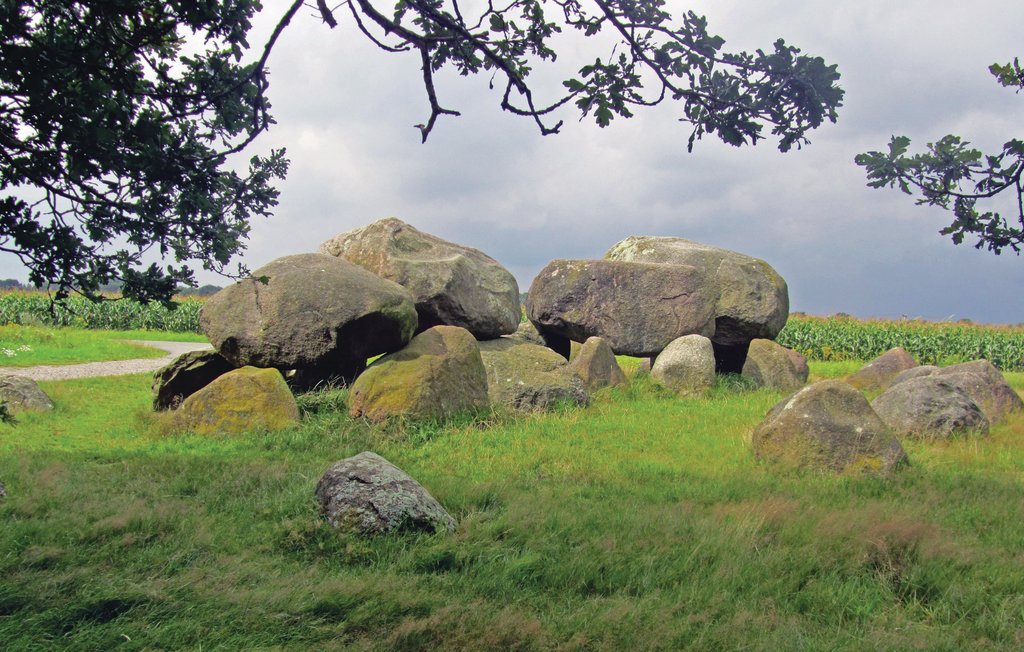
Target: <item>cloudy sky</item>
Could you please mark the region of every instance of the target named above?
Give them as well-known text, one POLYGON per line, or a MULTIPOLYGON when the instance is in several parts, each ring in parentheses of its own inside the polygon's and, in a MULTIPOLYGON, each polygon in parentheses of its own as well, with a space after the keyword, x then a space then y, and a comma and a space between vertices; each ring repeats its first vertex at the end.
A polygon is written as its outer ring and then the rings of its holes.
MULTIPOLYGON (((841 311, 860 316, 967 318, 983 322, 1024 323, 1024 260, 1010 252, 998 257, 937 235, 949 218, 941 209, 919 207, 898 191, 870 190, 852 158, 861 151, 884 148, 892 133, 908 135, 919 145, 951 132, 992 150, 1020 132, 1024 98, 998 86, 987 72, 988 65, 1024 55, 1020 34, 1024 5, 1006 0, 760 0, 669 3, 707 15, 710 32, 725 37, 727 50, 769 48, 777 37, 839 66, 846 95, 838 123, 811 133, 812 145, 783 155, 770 143, 736 149, 705 138, 687 155, 688 126, 676 121, 681 107, 665 106, 602 129, 568 111, 561 135, 542 137, 531 122, 499 111, 500 92, 487 90, 487 78, 440 77, 437 88, 443 105, 463 112, 460 118, 441 117, 426 145, 413 125, 429 117, 416 54, 390 55, 375 49, 345 21, 332 32, 308 11, 296 17, 271 58, 271 99, 278 124, 255 145, 258 150, 287 146, 292 165, 275 218, 255 222, 244 260, 252 269, 282 255, 314 250, 328 237, 387 216, 396 216, 427 232, 481 249, 512 270, 525 292, 536 273, 553 258, 598 258, 616 241, 633 234, 679 236, 744 252, 767 260, 788 280, 792 309, 823 315, 841 311)), ((574 35, 563 42, 558 69, 549 79, 562 79, 584 62, 572 60, 584 47, 574 35)), ((257 29, 266 34, 286 3, 266 0, 266 18, 257 29)))

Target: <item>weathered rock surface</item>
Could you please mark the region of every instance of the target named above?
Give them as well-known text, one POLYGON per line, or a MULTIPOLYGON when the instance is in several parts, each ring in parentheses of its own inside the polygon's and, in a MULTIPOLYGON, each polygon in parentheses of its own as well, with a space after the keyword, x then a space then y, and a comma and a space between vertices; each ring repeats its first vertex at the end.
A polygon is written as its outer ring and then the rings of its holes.
POLYGON ((457 522, 423 487, 406 473, 377 454, 367 451, 335 463, 320 477, 315 493, 321 512, 332 526, 352 530, 361 534, 372 535, 397 531, 454 531, 457 522))
POLYGON ((602 260, 555 260, 548 264, 533 281, 526 303, 527 315, 549 346, 567 358, 569 354, 569 341, 584 342, 588 337, 599 336, 606 340, 616 354, 642 357, 658 355, 673 339, 690 334, 713 335, 715 331, 715 305, 718 297, 709 287, 705 274, 696 267, 602 260))
POLYGON ((279 371, 271 368, 263 369, 247 366, 222 375, 203 388, 186 398, 176 412, 182 427, 200 434, 227 433, 239 433, 255 430, 277 430, 297 424, 299 420, 299 411, 294 398, 279 371))
POLYGON ((802 366, 798 368, 793 356, 803 356, 771 340, 755 339, 750 343, 746 359, 742 369, 742 376, 750 379, 757 386, 791 392, 803 386, 807 380, 808 369, 805 358, 802 366))
POLYGON ((743 346, 754 338, 774 339, 786 324, 789 312, 788 288, 784 279, 765 261, 732 251, 675 237, 632 236, 614 245, 604 256, 608 260, 693 266, 702 271, 716 298, 713 317, 716 325, 712 340, 717 346, 743 346))
POLYGON ((350 416, 367 418, 373 421, 382 421, 391 417, 442 417, 461 411, 488 407, 488 382, 477 341, 466 329, 454 326, 435 326, 417 335, 400 351, 381 357, 367 368, 352 385, 350 395, 350 416))
POLYGON ((918 365, 918 366, 907 369, 896 375, 889 385, 890 388, 900 383, 910 379, 932 375, 940 367, 933 365, 918 365))
POLYGON ((513 409, 527 411, 548 409, 562 403, 585 405, 590 401, 583 381, 572 370, 564 358, 547 347, 526 342, 514 337, 504 337, 479 343, 481 355, 486 372, 489 396, 492 404, 505 406, 513 409))
POLYGON ((570 364, 570 369, 581 378, 588 391, 592 393, 606 387, 628 386, 629 382, 625 374, 620 367, 610 346, 601 337, 589 337, 580 347, 570 364))
POLYGON ((688 335, 676 339, 669 343, 655 360, 651 368, 651 376, 654 381, 681 395, 701 395, 711 388, 715 381, 715 359, 713 346, 709 338, 699 335, 688 335))
POLYGON ((802 354, 792 349, 785 348, 784 349, 792 364, 798 376, 801 380, 801 384, 806 383, 809 377, 809 367, 807 358, 802 354))
POLYGON ((315 368, 327 370, 357 367, 369 357, 397 350, 409 341, 418 323, 411 295, 403 288, 345 260, 323 254, 299 254, 280 258, 254 271, 252 277, 221 290, 206 302, 200 316, 201 327, 216 350, 235 366, 273 367, 282 370, 315 368))
POLYGON ((919 365, 908 352, 902 348, 896 346, 868 363, 858 371, 846 377, 845 381, 856 388, 862 390, 878 390, 887 388, 900 373, 919 365))
POLYGON ((860 392, 844 381, 826 380, 808 386, 779 402, 753 432, 752 441, 754 451, 758 458, 795 468, 854 474, 888 475, 908 459, 906 454, 891 430, 883 422, 860 392))
POLYGON ((10 374, 0 374, 0 398, 6 405, 10 412, 31 411, 49 411, 55 408, 52 401, 38 385, 35 381, 22 376, 10 374))
POLYGON ((872 401, 871 405, 883 422, 899 436, 927 439, 946 439, 967 434, 987 435, 989 423, 982 410, 965 391, 947 378, 939 376, 923 376, 892 384, 887 390, 872 401))
POLYGON ((546 345, 544 338, 540 334, 532 323, 528 320, 520 323, 515 332, 508 337, 519 339, 529 343, 541 345, 546 345))
POLYGON ((184 353, 154 373, 152 384, 153 406, 155 410, 173 409, 179 406, 184 399, 206 386, 218 377, 236 368, 216 351, 203 350, 184 353))
POLYGON ((453 325, 465 328, 479 339, 489 339, 515 332, 520 320, 519 288, 513 275, 496 261, 479 250, 453 243, 423 232, 395 218, 387 218, 337 236, 323 243, 320 248, 321 253, 340 257, 407 288, 413 294, 419 319, 418 332, 437 325, 453 325))
POLYGON ((1007 382, 1000 371, 987 360, 977 360, 941 368, 933 374, 947 378, 966 392, 984 412, 992 426, 1001 423, 1012 413, 1024 409, 1024 402, 1007 382))

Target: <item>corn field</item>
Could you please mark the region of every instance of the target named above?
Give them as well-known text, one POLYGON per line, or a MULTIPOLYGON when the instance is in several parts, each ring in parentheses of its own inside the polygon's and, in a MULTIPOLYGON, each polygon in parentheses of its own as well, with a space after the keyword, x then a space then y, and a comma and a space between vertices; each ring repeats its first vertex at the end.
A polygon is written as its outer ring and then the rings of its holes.
POLYGON ((855 359, 870 360, 894 347, 904 347, 920 364, 947 364, 983 358, 987 359, 1004 371, 1024 371, 1024 327, 984 326, 965 323, 940 323, 911 320, 889 321, 874 320, 866 321, 840 317, 824 318, 792 316, 777 339, 779 343, 805 354, 809 359, 831 361, 855 359))
POLYGON ((189 298, 179 301, 173 310, 156 303, 144 305, 137 302, 121 299, 93 303, 81 297, 73 296, 51 304, 49 296, 44 293, 12 292, 0 296, 0 324, 11 324, 117 330, 152 330, 182 332, 200 332, 198 315, 202 304, 200 300, 189 298))

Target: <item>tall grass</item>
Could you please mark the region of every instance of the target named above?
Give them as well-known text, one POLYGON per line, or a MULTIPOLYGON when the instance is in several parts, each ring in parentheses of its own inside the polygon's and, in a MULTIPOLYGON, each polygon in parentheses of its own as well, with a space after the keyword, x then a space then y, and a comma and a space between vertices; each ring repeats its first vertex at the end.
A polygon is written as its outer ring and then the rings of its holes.
MULTIPOLYGON (((601 393, 590 408, 527 417, 503 414, 428 424, 371 425, 345 417, 346 391, 328 390, 302 398, 303 425, 287 431, 206 438, 165 431, 149 410, 149 378, 137 376, 43 384, 58 406, 53 414, 28 415, 14 428, 0 429, 0 475, 10 495, 0 503, 0 638, 6 649, 111 649, 618 650, 1015 649, 1024 638, 1024 511, 1019 482, 1024 463, 1024 415, 981 439, 906 444, 913 464, 890 481, 790 473, 757 462, 750 451, 749 432, 780 395, 723 381, 707 399, 677 399, 637 378, 630 390, 601 393), (333 530, 316 514, 312 488, 330 462, 370 448, 421 481, 460 521, 452 535, 398 535, 364 539, 333 530)), ((817 377, 835 370, 811 364, 817 377)), ((1018 387, 1024 374, 1009 374, 1018 387)))

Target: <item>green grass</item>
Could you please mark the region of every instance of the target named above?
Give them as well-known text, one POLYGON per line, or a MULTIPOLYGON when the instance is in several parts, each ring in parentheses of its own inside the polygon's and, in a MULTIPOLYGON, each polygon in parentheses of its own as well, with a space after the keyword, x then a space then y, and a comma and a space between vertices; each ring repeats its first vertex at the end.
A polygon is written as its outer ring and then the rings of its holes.
MULTIPOLYGON (((0 475, 10 495, 0 503, 0 636, 5 649, 518 649, 522 650, 721 649, 1013 649, 1024 640, 1024 512, 1020 483, 1024 466, 1024 414, 982 439, 906 444, 913 464, 890 482, 787 473, 755 462, 748 443, 751 429, 781 396, 725 379, 706 400, 672 398, 640 378, 629 391, 603 393, 589 409, 529 417, 501 415, 443 423, 372 426, 344 417, 345 390, 303 396, 304 425, 289 431, 208 438, 175 434, 149 412, 149 377, 141 376, 43 383, 58 406, 54 414, 22 416, 16 427, 0 426, 0 475), (311 494, 319 476, 333 461, 369 449, 378 452, 420 480, 460 521, 455 534, 387 536, 366 540, 332 531, 317 515, 311 494)), ((846 368, 811 363, 815 377, 841 376, 846 368)), ((1007 375, 1020 390, 1024 373, 1007 375)))
POLYGON ((21 367, 39 365, 58 365, 100 361, 163 357, 167 353, 159 349, 129 343, 123 340, 206 341, 203 336, 193 333, 142 330, 120 331, 102 331, 71 328, 59 328, 35 326, 0 325, 0 367, 21 367))

